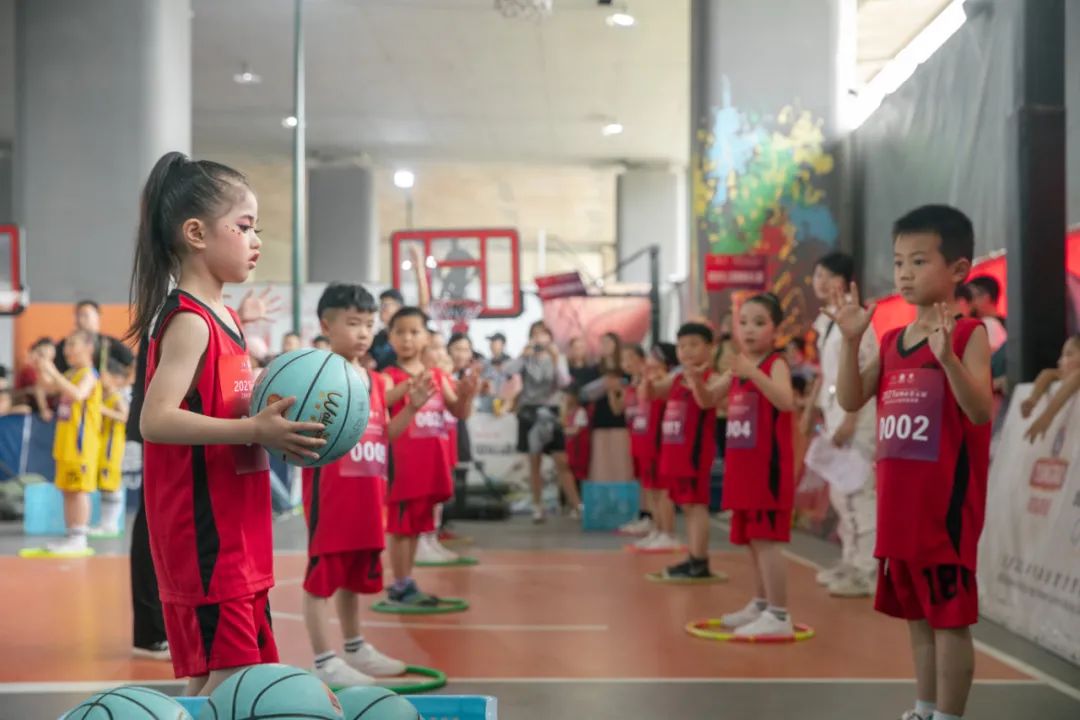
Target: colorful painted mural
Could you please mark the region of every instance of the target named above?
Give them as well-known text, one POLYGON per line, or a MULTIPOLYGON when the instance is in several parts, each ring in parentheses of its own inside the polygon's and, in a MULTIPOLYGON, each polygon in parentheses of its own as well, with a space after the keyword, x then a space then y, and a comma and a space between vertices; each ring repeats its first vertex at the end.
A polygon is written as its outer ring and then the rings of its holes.
MULTIPOLYGON (((693 204, 699 253, 743 254, 750 253, 768 255, 773 290, 781 299, 787 315, 784 335, 802 334, 816 312, 816 304, 808 286, 815 259, 835 246, 840 232, 830 202, 830 190, 835 181, 835 158, 826 148, 822 119, 793 103, 770 112, 741 109, 733 102, 729 79, 723 79, 722 106, 712 108, 709 116, 701 119, 692 160, 693 204)), ((709 303, 715 311, 719 303, 709 303)))

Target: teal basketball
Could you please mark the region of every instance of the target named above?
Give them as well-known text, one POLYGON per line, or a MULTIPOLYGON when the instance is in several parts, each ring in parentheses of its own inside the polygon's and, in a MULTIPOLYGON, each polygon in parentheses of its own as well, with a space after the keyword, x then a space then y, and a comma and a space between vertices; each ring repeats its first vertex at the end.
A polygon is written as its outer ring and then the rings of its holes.
POLYGON ((384 688, 376 686, 354 687, 343 690, 338 693, 345 720, 423 720, 415 706, 407 700, 384 688))
POLYGON ((342 720, 341 706, 333 692, 322 682, 305 670, 280 664, 264 664, 247 668, 233 675, 213 691, 206 705, 199 715, 199 720, 259 720, 270 718, 277 720, 342 720))
POLYGON ((95 695, 67 713, 63 720, 192 720, 191 715, 174 699, 157 691, 140 687, 121 687, 95 695))
POLYGON ((369 414, 369 393, 363 378, 345 358, 329 351, 309 348, 292 351, 276 358, 265 369, 252 392, 250 413, 255 415, 277 399, 296 396, 296 402, 285 415, 289 420, 320 423, 325 427, 322 436, 328 441, 319 451, 321 456, 316 460, 294 460, 274 449, 268 450, 291 464, 310 467, 328 464, 347 454, 359 441, 367 425, 369 414))

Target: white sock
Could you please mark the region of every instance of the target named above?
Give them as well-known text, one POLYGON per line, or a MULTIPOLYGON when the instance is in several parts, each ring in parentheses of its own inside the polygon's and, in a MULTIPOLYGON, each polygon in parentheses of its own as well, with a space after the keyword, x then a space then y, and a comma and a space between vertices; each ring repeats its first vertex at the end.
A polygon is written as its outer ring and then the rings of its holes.
POLYGON ((357 636, 355 637, 346 639, 344 643, 344 649, 347 654, 358 653, 364 643, 364 639, 363 636, 357 636))
POLYGON ((123 508, 121 491, 102 493, 101 498, 101 527, 107 531, 117 530, 118 532, 121 528, 121 516, 123 508))
POLYGON ((331 660, 337 655, 334 651, 327 651, 327 652, 316 655, 314 659, 314 665, 316 669, 322 669, 331 660))
POLYGON ((934 702, 920 700, 916 700, 915 707, 915 711, 918 715, 926 720, 930 720, 934 713, 936 708, 936 706, 934 702))
POLYGON ((779 620, 784 621, 788 620, 788 613, 786 608, 774 606, 768 606, 767 611, 779 620))
POLYGON ((943 713, 935 710, 932 716, 933 720, 961 720, 962 716, 943 713))

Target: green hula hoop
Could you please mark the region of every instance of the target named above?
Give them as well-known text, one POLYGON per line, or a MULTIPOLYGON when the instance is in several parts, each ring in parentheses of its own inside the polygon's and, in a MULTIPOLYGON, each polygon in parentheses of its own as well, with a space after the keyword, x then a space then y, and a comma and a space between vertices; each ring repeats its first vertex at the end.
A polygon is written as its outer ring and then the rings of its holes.
POLYGON ((456 560, 436 562, 416 562, 415 567, 461 567, 477 565, 479 561, 475 558, 463 556, 459 556, 456 560))
POLYGON ((702 578, 681 578, 677 577, 671 578, 664 576, 662 572, 647 573, 645 577, 652 582, 667 584, 684 585, 707 585, 727 582, 729 578, 727 574, 719 571, 714 571, 709 576, 702 578))
POLYGON ((379 682, 379 686, 398 694, 416 694, 428 692, 442 688, 447 684, 447 674, 437 669, 421 666, 411 666, 406 666, 406 674, 420 676, 428 679, 419 682, 396 684, 390 683, 384 684, 379 682))
POLYGON ((372 611, 381 613, 407 615, 422 615, 443 614, 463 612, 469 609, 469 604, 466 600, 459 598, 441 598, 439 605, 431 607, 417 606, 403 606, 390 603, 384 600, 374 603, 371 607, 372 611))

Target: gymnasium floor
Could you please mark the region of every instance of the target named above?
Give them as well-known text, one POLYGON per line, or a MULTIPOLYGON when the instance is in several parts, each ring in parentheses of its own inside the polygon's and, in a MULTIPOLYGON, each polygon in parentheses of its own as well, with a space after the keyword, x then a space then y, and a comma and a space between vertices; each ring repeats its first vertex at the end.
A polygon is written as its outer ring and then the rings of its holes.
MULTIPOLYGON (((452 678, 444 692, 497 695, 502 720, 697 718, 716 720, 802 718, 808 720, 849 718, 893 720, 913 702, 905 627, 873 613, 868 600, 832 600, 813 583, 817 564, 832 562, 834 546, 798 534, 790 550, 790 591, 795 620, 814 626, 818 637, 795 645, 743 646, 698 640, 683 632, 683 622, 743 606, 749 594, 749 569, 743 555, 716 539, 712 563, 732 576, 728 584, 699 587, 664 586, 646 582, 641 575, 669 563, 668 556, 640 557, 621 551, 621 537, 582 534, 568 521, 552 521, 540 527, 518 518, 506 524, 457 523, 456 529, 476 540, 469 552, 482 562, 471 568, 417 570, 422 587, 441 595, 466 597, 473 606, 468 613, 417 618, 366 614, 366 636, 382 650, 413 663, 443 668, 452 678)), ((80 561, 20 560, 14 554, 26 543, 17 526, 0 526, 0 720, 51 720, 97 687, 134 681, 176 692, 169 664, 130 658, 126 541, 96 543, 98 556, 80 561)), ((1027 717, 1049 720, 1080 719, 1080 669, 985 621, 978 625, 977 680, 966 717, 981 720, 1027 717)), ((311 659, 300 617, 304 535, 301 518, 277 523, 277 586, 270 597, 282 661, 306 667, 311 659)), ((714 537, 726 537, 726 527, 717 519, 714 537)))

